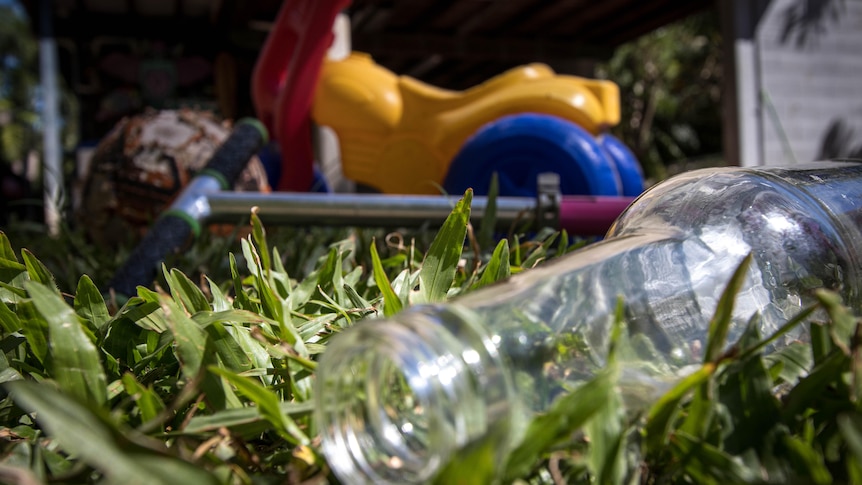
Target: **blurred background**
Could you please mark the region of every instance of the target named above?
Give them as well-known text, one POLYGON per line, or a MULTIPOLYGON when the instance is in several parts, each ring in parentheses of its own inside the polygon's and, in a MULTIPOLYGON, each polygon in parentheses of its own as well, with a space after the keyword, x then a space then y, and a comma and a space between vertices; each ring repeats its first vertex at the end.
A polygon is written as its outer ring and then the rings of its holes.
MULTIPOLYGON (((542 61, 560 73, 613 80, 620 87, 622 120, 612 131, 635 153, 650 184, 679 171, 702 166, 784 164, 819 159, 862 155, 862 52, 862 0, 609 0, 601 2, 577 0, 354 0, 344 13, 348 21, 345 34, 352 50, 369 52, 380 65, 445 89, 460 90, 472 87, 512 67, 542 61)), ((42 218, 42 192, 52 166, 57 166, 59 186, 53 196, 62 211, 69 210, 93 148, 121 118, 146 110, 188 107, 210 111, 227 120, 255 114, 249 88, 254 64, 282 4, 279 0, 0 0, 0 153, 3 176, 2 220, 42 218)))

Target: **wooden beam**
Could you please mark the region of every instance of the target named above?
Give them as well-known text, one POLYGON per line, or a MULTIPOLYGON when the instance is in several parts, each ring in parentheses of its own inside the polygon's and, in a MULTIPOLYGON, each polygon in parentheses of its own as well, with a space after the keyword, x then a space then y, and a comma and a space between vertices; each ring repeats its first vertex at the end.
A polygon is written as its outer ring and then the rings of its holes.
POLYGON ((408 68, 401 71, 402 74, 416 78, 420 78, 427 74, 441 64, 443 60, 443 56, 439 54, 435 54, 423 58, 418 62, 414 62, 413 65, 408 68))
POLYGON ((437 54, 453 59, 499 61, 520 63, 525 62, 550 62, 556 60, 583 57, 603 59, 611 56, 612 50, 607 47, 581 43, 575 40, 559 39, 462 36, 452 36, 433 34, 408 34, 386 33, 370 35, 355 33, 353 39, 353 46, 355 50, 367 52, 373 55, 421 57, 437 54))
POLYGON ((467 20, 483 17, 486 10, 489 6, 488 0, 462 0, 453 4, 446 10, 442 12, 428 23, 429 30, 436 31, 454 31, 467 20))
POLYGON ((217 27, 207 18, 196 19, 176 17, 146 17, 127 15, 116 15, 74 12, 68 17, 55 19, 55 33, 58 38, 63 37, 86 40, 101 36, 110 36, 129 37, 141 39, 157 39, 169 42, 176 41, 180 42, 204 44, 215 39, 219 39, 217 27))
POLYGON ((710 0, 692 0, 687 2, 644 2, 637 7, 614 17, 602 25, 595 25, 583 31, 583 36, 588 39, 600 38, 611 45, 617 45, 645 34, 665 25, 672 23, 695 13, 714 7, 714 3, 710 0))
POLYGON ((570 10, 564 15, 558 15, 543 26, 543 31, 556 34, 563 33, 566 35, 575 35, 583 29, 588 28, 594 25, 602 25, 604 21, 624 10, 632 3, 642 3, 637 0, 634 2, 627 0, 605 0, 601 2, 592 2, 574 10, 570 10))
POLYGON ((507 25, 516 19, 520 19, 524 15, 528 15, 530 11, 534 8, 533 0, 508 0, 504 2, 495 1, 482 11, 480 15, 475 15, 470 18, 463 19, 457 30, 457 35, 465 35, 479 33, 498 35, 510 35, 513 33, 507 25))
POLYGON ((438 14, 445 8, 439 0, 419 0, 403 1, 398 1, 392 2, 392 16, 388 25, 388 29, 402 30, 407 31, 415 30, 417 26, 427 23, 428 19, 434 17, 438 14))
POLYGON ((517 19, 508 27, 514 32, 519 35, 539 31, 544 31, 545 27, 552 24, 556 24, 562 19, 570 19, 578 15, 579 12, 586 10, 585 6, 592 3, 593 7, 600 2, 590 2, 587 0, 561 0, 552 3, 541 8, 535 8, 535 12, 520 19, 517 19))

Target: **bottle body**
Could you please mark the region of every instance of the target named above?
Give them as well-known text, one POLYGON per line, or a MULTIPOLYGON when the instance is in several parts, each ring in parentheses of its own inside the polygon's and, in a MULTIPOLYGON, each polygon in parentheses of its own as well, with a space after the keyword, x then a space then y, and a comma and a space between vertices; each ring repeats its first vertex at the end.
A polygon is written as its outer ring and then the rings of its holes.
MULTIPOLYGON (((492 431, 496 423, 505 422, 513 440, 531 414, 546 409, 559 393, 592 376, 603 364, 617 301, 623 301, 625 323, 633 343, 651 365, 623 370, 623 380, 651 389, 655 397, 676 381, 688 366, 701 362, 709 321, 728 280, 749 252, 753 258, 742 290, 737 296, 729 340, 733 341, 756 312, 761 315, 761 334, 770 334, 810 302, 813 289, 826 287, 840 292, 850 307, 860 308, 859 284, 862 273, 862 165, 823 163, 791 169, 712 169, 683 174, 646 192, 617 220, 605 240, 439 307, 414 307, 385 322, 363 323, 335 338, 321 361, 318 394, 326 411, 319 413, 327 456, 343 479, 398 482, 427 480, 459 447, 492 431), (335 392, 347 380, 356 381, 351 393, 335 392), (423 423, 426 433, 417 441, 417 422, 423 423), (387 363, 368 366, 369 359, 387 363), (359 449, 363 458, 351 461, 359 449), (408 413, 395 411, 400 404, 408 413)), ((501 452, 509 443, 500 439, 501 452)))

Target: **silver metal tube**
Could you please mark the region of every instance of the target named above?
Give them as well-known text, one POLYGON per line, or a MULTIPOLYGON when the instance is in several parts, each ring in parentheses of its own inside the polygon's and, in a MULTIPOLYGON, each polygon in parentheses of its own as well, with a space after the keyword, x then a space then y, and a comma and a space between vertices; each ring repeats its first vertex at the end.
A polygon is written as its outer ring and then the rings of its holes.
POLYGON ((170 210, 182 212, 197 221, 204 221, 208 219, 211 213, 211 209, 209 205, 209 197, 213 194, 221 191, 221 182, 216 178, 211 175, 205 174, 200 174, 193 179, 172 204, 170 210))
MULTIPOLYGON (((286 193, 273 193, 265 194, 221 191, 207 194, 210 210, 206 222, 234 223, 249 215, 251 207, 257 207, 257 214, 265 224, 297 224, 400 227, 415 227, 425 224, 440 225, 449 214, 457 201, 456 197, 403 195, 351 194, 286 193)), ((537 202, 534 198, 520 197, 499 197, 497 201, 496 217, 497 227, 506 229, 517 221, 528 221, 534 217, 537 202)), ((477 196, 473 198, 471 216, 474 223, 479 221, 484 216, 488 201, 487 197, 477 196)))
POLYGON ((52 26, 52 6, 50 0, 41 0, 39 13, 41 24, 39 47, 40 74, 43 99, 42 119, 43 127, 43 177, 45 212, 45 221, 49 234, 53 236, 58 235, 61 220, 60 207, 64 183, 62 169, 62 160, 59 117, 59 97, 57 80, 58 72, 58 66, 56 42, 53 37, 52 26))

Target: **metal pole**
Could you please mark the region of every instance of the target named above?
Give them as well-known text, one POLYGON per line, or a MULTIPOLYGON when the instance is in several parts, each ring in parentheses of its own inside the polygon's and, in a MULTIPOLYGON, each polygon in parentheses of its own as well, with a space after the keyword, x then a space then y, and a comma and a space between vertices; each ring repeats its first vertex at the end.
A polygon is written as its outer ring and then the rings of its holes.
POLYGON ((43 102, 42 111, 43 133, 43 175, 45 214, 45 222, 50 235, 58 235, 61 218, 59 208, 63 185, 62 162, 59 122, 59 100, 57 82, 58 69, 57 64, 57 49, 55 40, 53 36, 52 13, 52 0, 40 0, 40 37, 39 41, 40 61, 40 71, 43 102))
MULTIPOLYGON (((416 227, 426 223, 439 224, 449 215, 458 199, 439 196, 402 196, 363 194, 273 193, 267 194, 223 191, 207 194, 210 212, 205 219, 209 222, 234 223, 248 215, 251 208, 256 207, 257 214, 265 224, 381 226, 385 227, 398 226, 416 227)), ((497 198, 497 220, 499 226, 507 226, 518 220, 530 220, 536 211, 536 200, 532 198, 497 198)), ((473 197, 471 214, 474 222, 481 220, 487 206, 487 197, 473 197)))
MULTIPOLYGON (((426 224, 433 226, 441 224, 450 213, 457 199, 453 197, 360 194, 278 193, 269 194, 219 191, 199 194, 194 216, 206 223, 236 223, 247 217, 253 207, 263 222, 269 224, 399 227, 417 227, 426 224)), ((604 235, 611 223, 633 199, 622 197, 565 196, 555 201, 560 217, 560 228, 582 235, 604 235)), ((520 223, 548 224, 541 214, 555 208, 541 208, 536 198, 520 197, 497 197, 496 202, 496 227, 503 232, 520 223)), ((488 197, 475 196, 472 203, 471 218, 474 225, 484 217, 488 204, 488 197)))

